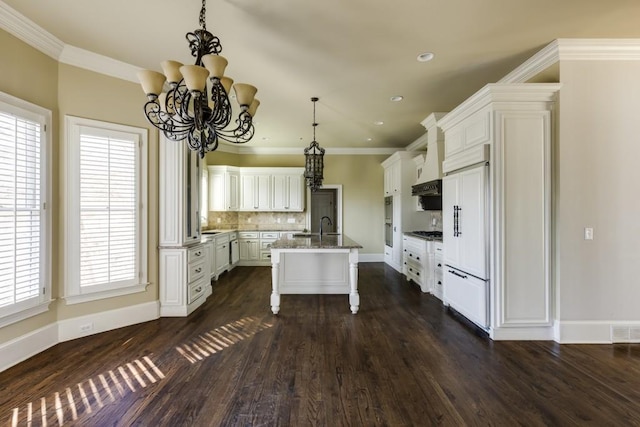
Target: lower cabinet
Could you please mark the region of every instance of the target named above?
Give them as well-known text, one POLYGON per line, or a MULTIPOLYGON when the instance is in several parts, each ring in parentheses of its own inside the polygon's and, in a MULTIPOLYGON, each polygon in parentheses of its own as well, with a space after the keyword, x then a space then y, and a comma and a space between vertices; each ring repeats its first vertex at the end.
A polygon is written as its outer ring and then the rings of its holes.
POLYGON ((412 280, 420 286, 422 292, 429 292, 430 288, 431 274, 430 270, 429 253, 427 247, 429 242, 423 239, 403 235, 403 272, 408 280, 412 280))
POLYGON ((218 235, 215 238, 215 243, 216 245, 215 250, 216 254, 215 257, 215 261, 216 281, 219 276, 230 268, 230 264, 229 233, 218 235))
POLYGON ((160 315, 164 317, 180 317, 188 315, 205 302, 206 298, 211 294, 210 270, 211 268, 208 242, 187 247, 173 248, 160 248, 159 270, 160 298, 160 315))
POLYGON ((247 232, 239 231, 238 235, 239 253, 240 263, 246 265, 252 265, 251 263, 259 261, 260 255, 260 247, 259 232, 247 232))

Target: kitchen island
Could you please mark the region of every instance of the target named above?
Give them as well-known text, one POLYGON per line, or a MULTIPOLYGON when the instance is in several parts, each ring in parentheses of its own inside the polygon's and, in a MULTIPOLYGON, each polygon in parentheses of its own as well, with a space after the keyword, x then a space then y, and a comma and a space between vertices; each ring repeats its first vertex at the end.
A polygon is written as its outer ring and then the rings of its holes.
POLYGON ((349 295, 349 302, 351 311, 354 315, 359 310, 359 296, 357 287, 358 277, 358 256, 361 245, 342 234, 306 234, 278 240, 271 244, 272 282, 271 309, 275 315, 280 311, 280 294, 342 294, 349 295))

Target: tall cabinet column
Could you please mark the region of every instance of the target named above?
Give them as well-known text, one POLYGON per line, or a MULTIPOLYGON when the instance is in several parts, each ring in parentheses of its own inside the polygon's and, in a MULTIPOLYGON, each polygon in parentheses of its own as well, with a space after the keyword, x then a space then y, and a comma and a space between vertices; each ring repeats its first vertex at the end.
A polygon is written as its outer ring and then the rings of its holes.
POLYGON ((210 281, 210 268, 209 245, 201 243, 200 214, 200 160, 197 153, 188 149, 186 143, 171 141, 161 135, 159 155, 159 273, 160 312, 161 316, 186 316, 202 304, 212 292, 210 281))

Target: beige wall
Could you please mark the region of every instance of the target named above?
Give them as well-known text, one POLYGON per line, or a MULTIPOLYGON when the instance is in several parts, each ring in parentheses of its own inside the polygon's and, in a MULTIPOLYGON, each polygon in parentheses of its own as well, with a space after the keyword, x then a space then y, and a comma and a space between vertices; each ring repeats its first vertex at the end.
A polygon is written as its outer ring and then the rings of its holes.
POLYGON ((640 156, 640 61, 562 61, 560 69, 561 90, 559 105, 560 111, 559 138, 556 153, 556 245, 558 309, 559 320, 611 320, 640 321, 640 288, 636 270, 640 263, 640 197, 638 189, 640 170, 638 163, 640 156), (594 240, 584 240, 584 227, 594 227, 594 240))
MULTIPOLYGON (((58 117, 57 104, 57 96, 58 62, 27 45, 4 31, 0 30, 0 45, 2 49, 3 58, 0 62, 0 91, 22 99, 48 109, 52 111, 53 128, 52 135, 53 154, 52 189, 52 220, 55 225, 59 217, 58 188, 57 174, 59 170, 56 160, 59 152, 59 139, 57 133, 56 121, 58 117)), ((52 304, 53 309, 46 313, 0 329, 0 343, 5 342, 52 323, 56 321, 56 302, 52 304)), ((52 262, 52 270, 54 293, 57 285, 56 277, 59 271, 59 259, 54 251, 52 262)), ((55 243, 61 234, 57 227, 53 227, 53 237, 55 243)))
MULTIPOLYGON (((351 238, 363 246, 361 253, 366 254, 380 254, 384 253, 383 219, 384 211, 383 200, 383 169, 381 164, 389 155, 325 155, 324 166, 324 184, 342 184, 343 198, 343 232, 351 238)), ((304 167, 304 157, 301 150, 301 155, 241 155, 237 166, 250 167, 304 167)))
MULTIPOLYGON (((139 127, 148 129, 148 215, 148 279, 150 283, 146 292, 81 304, 67 305, 63 303, 59 305, 58 319, 65 319, 157 300, 158 296, 158 178, 158 132, 148 124, 143 112, 145 97, 143 92, 138 84, 118 79, 64 64, 60 64, 58 87, 59 119, 58 126, 61 142, 64 137, 64 117, 68 115, 139 127)), ((64 183, 64 152, 60 149, 60 183, 64 183)), ((64 232, 54 244, 60 254, 64 252, 64 232)), ((64 230, 64 219, 62 214, 57 222, 59 230, 64 230)), ((63 284, 62 269, 59 268, 58 283, 63 284)), ((64 201, 63 184, 60 191, 64 201)), ((63 265, 63 260, 60 256, 60 264, 63 265)))
POLYGON ((0 29, 0 42, 4 58, 0 63, 0 91, 49 109, 53 112, 52 125, 52 218, 53 225, 52 248, 52 292, 54 300, 48 312, 0 329, 0 342, 6 342, 63 319, 158 300, 157 271, 158 190, 157 185, 157 131, 149 132, 149 237, 148 241, 149 255, 148 269, 150 285, 145 293, 109 299, 98 302, 67 306, 59 296, 63 294, 64 238, 65 233, 63 213, 64 157, 63 146, 65 114, 140 127, 149 128, 142 111, 144 96, 139 85, 62 64, 8 34, 0 29))

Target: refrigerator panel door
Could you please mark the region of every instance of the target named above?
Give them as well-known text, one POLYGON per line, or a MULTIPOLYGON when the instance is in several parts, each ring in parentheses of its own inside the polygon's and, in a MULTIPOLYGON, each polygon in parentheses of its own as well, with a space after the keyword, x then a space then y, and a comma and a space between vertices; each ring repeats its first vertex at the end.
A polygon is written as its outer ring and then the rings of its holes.
POLYGON ((444 303, 449 305, 467 318, 481 327, 486 329, 489 325, 488 306, 488 282, 477 278, 462 271, 446 265, 444 275, 443 298, 444 303))

